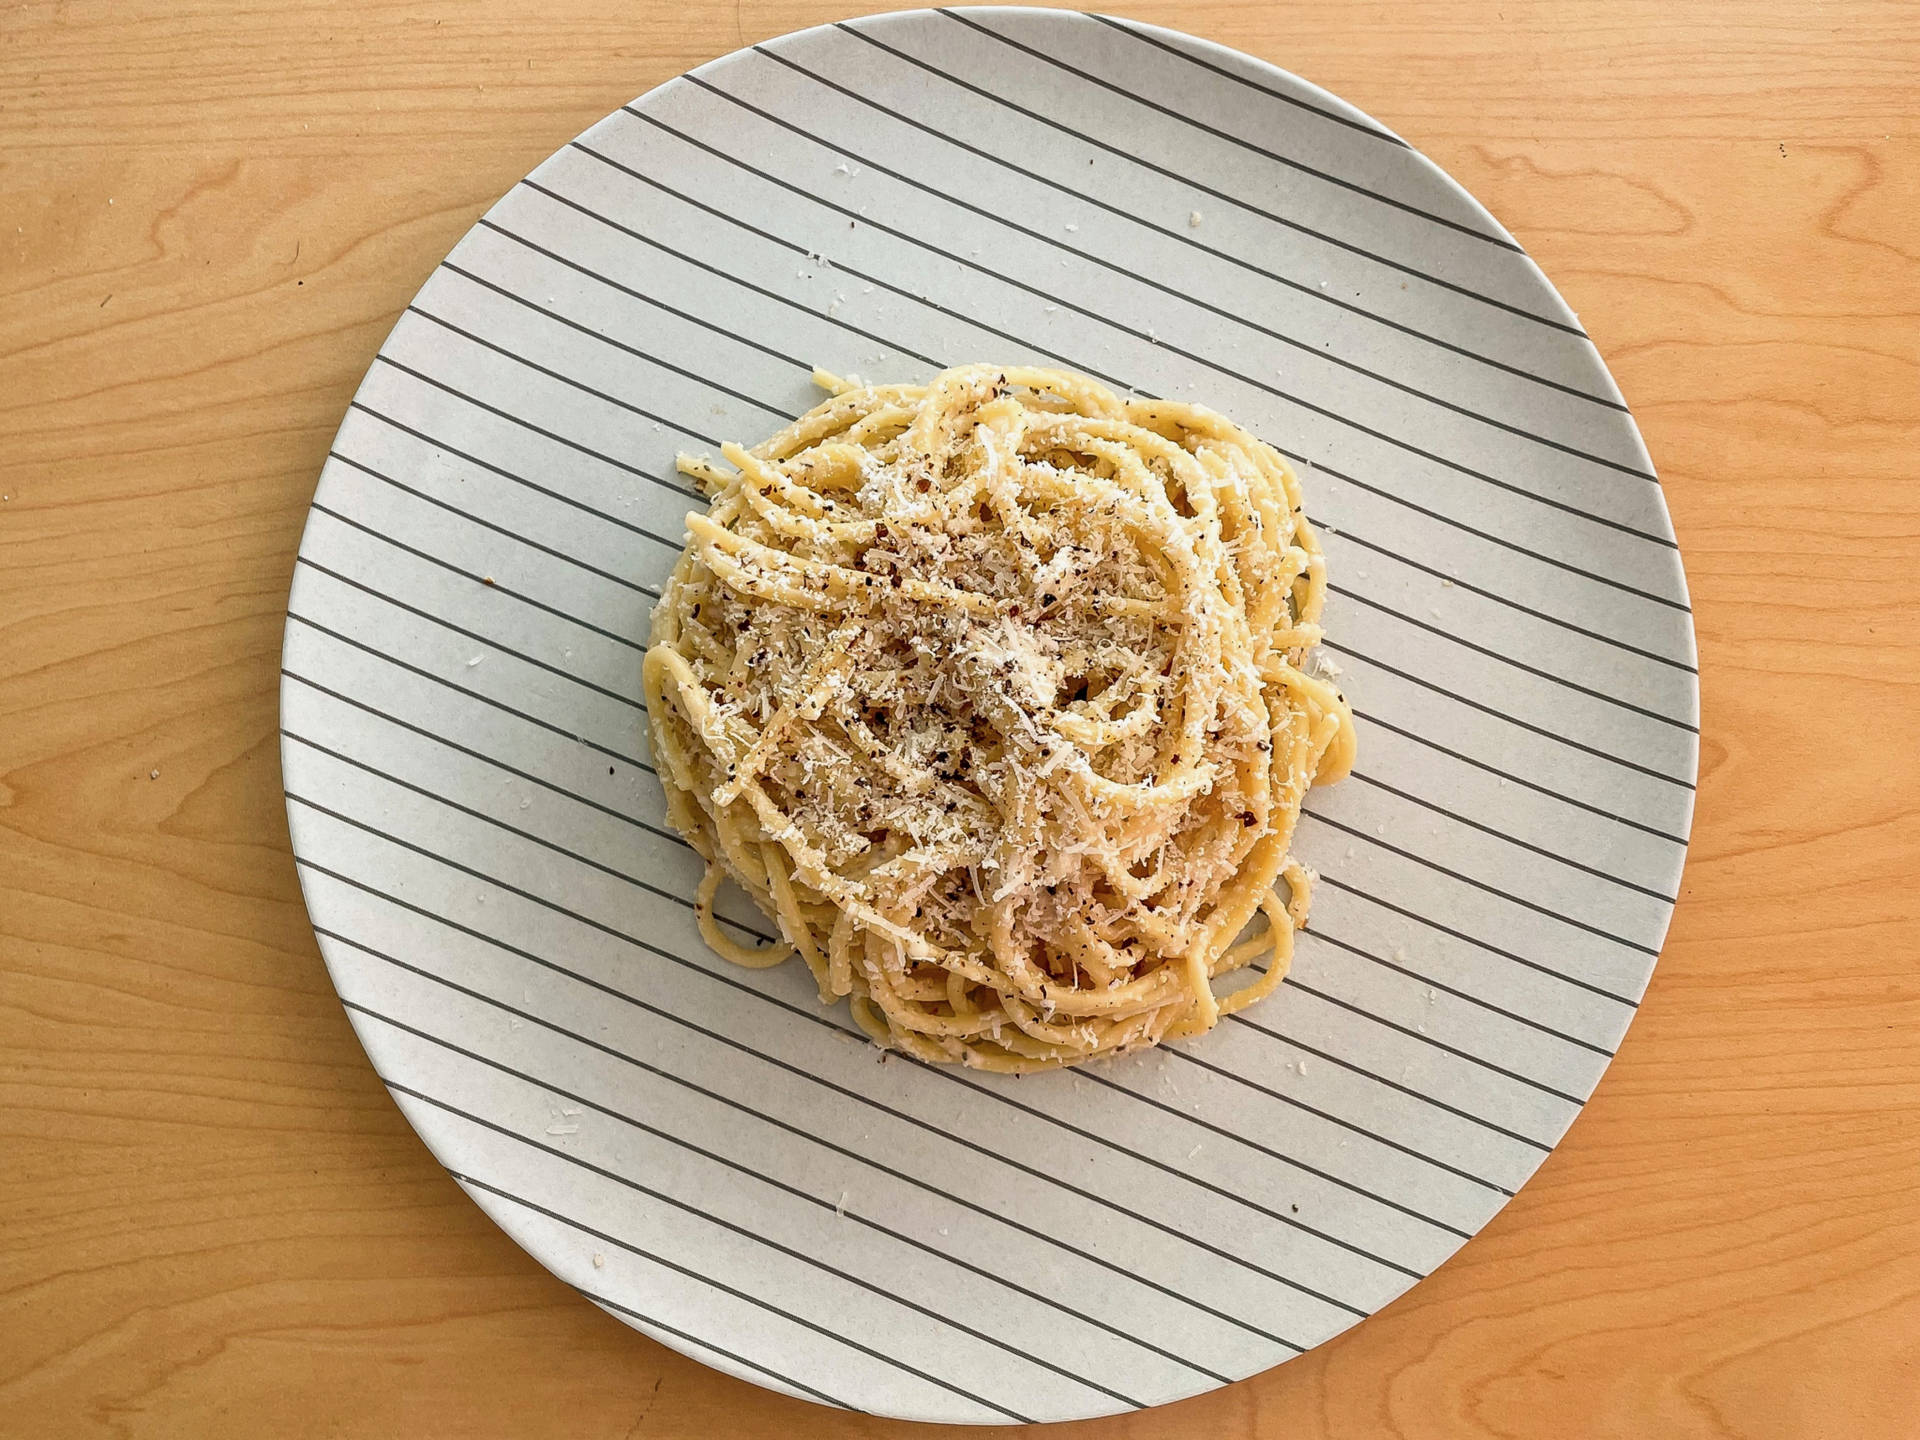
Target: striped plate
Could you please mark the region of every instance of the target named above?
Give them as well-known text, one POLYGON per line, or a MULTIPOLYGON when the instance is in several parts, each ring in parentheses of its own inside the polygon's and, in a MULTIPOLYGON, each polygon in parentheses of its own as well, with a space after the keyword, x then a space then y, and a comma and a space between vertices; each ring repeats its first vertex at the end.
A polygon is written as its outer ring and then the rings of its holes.
POLYGON ((807 31, 715 61, 610 116, 515 187, 461 242, 401 318, 351 405, 319 482, 292 586, 282 688, 283 759, 294 848, 324 958, 373 1064, 433 1152, 506 1232, 585 1297, 688 1355, 777 1390, 894 1417, 977 1422, 1078 1418, 1171 1401, 1257 1372, 1346 1330, 1431 1272, 1488 1221, 1557 1144, 1619 1044, 1662 944, 1684 855, 1697 757, 1695 654, 1684 580, 1659 485, 1620 393, 1570 310, 1500 225, 1433 165, 1361 113, 1285 72, 1186 36, 1096 16, 999 8, 898 14, 807 31), (1358 773, 1312 799, 1298 849, 1321 874, 1312 927, 1282 992, 1198 1041, 1076 1073, 1012 1080, 887 1062, 816 1001, 803 968, 742 972, 703 948, 690 911, 698 864, 667 828, 645 744, 639 670, 648 613, 696 500, 672 470, 675 450, 758 439, 813 403, 809 367, 901 380, 966 360, 1059 364, 1141 393, 1209 401, 1303 462, 1335 582, 1327 623, 1362 730, 1358 773))

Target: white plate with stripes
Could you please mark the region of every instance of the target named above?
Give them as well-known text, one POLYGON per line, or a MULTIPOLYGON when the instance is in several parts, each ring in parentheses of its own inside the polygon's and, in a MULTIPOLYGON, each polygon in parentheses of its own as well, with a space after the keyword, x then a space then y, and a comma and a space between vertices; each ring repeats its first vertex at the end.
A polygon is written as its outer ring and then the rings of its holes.
POLYGON ((372 1062, 421 1136, 483 1209, 565 1283, 669 1346, 767 1387, 893 1417, 980 1422, 1088 1417, 1178 1399, 1268 1368, 1349 1328, 1432 1271, 1492 1217, 1560 1140, 1624 1034, 1664 937, 1685 851, 1697 757, 1695 652, 1682 570, 1658 483, 1621 395, 1569 309, 1501 226, 1438 169, 1357 110, 1287 73, 1184 35, 1065 11, 983 9, 895 14, 812 30, 734 54, 652 91, 560 151, 494 207, 430 278, 369 369, 322 473, 292 587, 282 690, 283 759, 294 848, 324 957, 372 1062), (797 967, 746 973, 703 948, 689 908, 699 866, 669 832, 647 757, 638 669, 649 610, 695 502, 672 471, 675 450, 759 439, 814 402, 809 366, 899 380, 970 360, 1064 365, 1140 392, 1206 400, 1301 461, 1335 583, 1326 626, 1362 729, 1358 773, 1311 798, 1296 848, 1323 876, 1291 976, 1279 994, 1196 1041, 1086 1071, 1017 1080, 879 1061, 797 967))

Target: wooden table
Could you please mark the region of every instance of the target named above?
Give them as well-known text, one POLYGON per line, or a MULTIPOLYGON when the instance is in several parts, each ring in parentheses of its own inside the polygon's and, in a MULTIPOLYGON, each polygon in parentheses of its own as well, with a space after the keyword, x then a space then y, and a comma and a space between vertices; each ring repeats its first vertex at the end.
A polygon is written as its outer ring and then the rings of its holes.
MULTIPOLYGON (((373 1077, 327 983, 297 890, 280 796, 275 679, 289 571, 315 475, 348 396, 409 295, 484 206, 556 146, 632 95, 718 52, 842 13, 831 3, 427 0, 13 0, 0 19, 0 1433, 19 1436, 884 1436, 915 1428, 845 1418, 706 1371, 585 1306, 498 1232, 434 1164, 373 1077)), ((1920 897, 1920 13, 1911 4, 1793 0, 1243 4, 1193 2, 1131 9, 1283 63, 1366 108, 1426 150, 1493 208, 1552 274, 1614 365, 1665 479, 1698 611, 1705 737, 1696 835, 1670 943, 1627 1045, 1565 1143, 1510 1208, 1434 1277, 1346 1336, 1252 1382, 1132 1419, 1070 1427, 1072 1436, 1912 1437, 1920 1428, 1920 897)))

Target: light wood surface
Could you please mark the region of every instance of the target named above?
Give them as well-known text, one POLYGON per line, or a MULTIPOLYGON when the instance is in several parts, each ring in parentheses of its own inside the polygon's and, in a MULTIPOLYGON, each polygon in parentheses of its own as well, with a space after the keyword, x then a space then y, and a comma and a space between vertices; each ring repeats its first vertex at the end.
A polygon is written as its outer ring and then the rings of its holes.
MULTIPOLYGON (((729 48, 844 13, 828 2, 16 0, 0 9, 0 1434, 25 1436, 877 1436, 932 1432, 839 1416, 703 1370, 584 1305, 503 1237, 439 1170, 375 1081, 325 979, 289 859, 274 728, 282 609, 307 500, 345 401, 409 295, 487 203, 571 135, 650 85, 729 48)), ((1920 1432, 1920 68, 1920 9, 1901 0, 1249 3, 1135 5, 1131 10, 1290 66, 1392 124, 1485 200, 1558 282, 1613 364, 1665 479, 1698 611, 1705 741, 1696 835, 1671 938, 1643 1010, 1596 1098, 1521 1197, 1433 1278, 1343 1338, 1260 1378, 1175 1407, 1059 1431, 1094 1437, 1909 1437, 1920 1432)))

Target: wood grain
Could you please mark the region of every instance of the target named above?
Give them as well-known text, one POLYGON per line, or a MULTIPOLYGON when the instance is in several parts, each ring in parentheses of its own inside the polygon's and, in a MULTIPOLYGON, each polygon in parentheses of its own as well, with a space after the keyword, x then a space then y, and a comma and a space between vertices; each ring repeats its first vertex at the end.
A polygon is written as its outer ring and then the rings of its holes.
MULTIPOLYGON (((837 1416, 705 1371, 586 1307, 512 1245, 446 1180, 377 1085, 326 982, 297 892, 280 797, 274 717, 282 608, 307 499, 349 393, 411 292, 488 202, 569 136, 657 81, 732 47, 843 13, 828 3, 462 2, 17 1, 0 11, 0 1428, 22 1436, 868 1436, 914 1429, 837 1416)), ((1642 1013, 1596 1098, 1534 1182, 1456 1261, 1350 1335, 1249 1383, 1127 1420, 1061 1427, 1071 1437, 1908 1437, 1920 1423, 1920 394, 1920 12, 1902 1, 1190 3, 1130 9, 1281 62, 1371 110, 1479 193, 1557 280, 1615 366, 1665 478, 1698 611, 1706 743, 1696 836, 1671 939, 1642 1013)))

